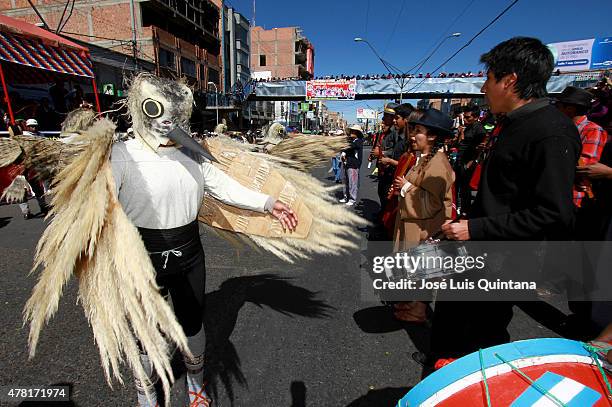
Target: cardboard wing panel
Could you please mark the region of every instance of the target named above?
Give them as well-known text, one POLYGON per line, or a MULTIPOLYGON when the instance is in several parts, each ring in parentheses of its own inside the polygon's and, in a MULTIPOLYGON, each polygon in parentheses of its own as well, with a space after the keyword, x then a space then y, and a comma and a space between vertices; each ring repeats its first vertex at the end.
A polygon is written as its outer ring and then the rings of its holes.
POLYGON ((265 160, 250 155, 239 150, 224 146, 221 142, 213 139, 207 141, 208 148, 215 157, 219 160, 218 167, 241 184, 251 189, 270 195, 291 207, 297 215, 299 221, 296 230, 292 232, 283 231, 282 226, 278 220, 268 214, 264 214, 227 205, 207 194, 204 199, 199 211, 198 219, 211 226, 235 232, 273 238, 287 237, 296 238, 307 238, 312 222, 312 213, 302 200, 294 185, 289 182, 277 171, 271 168, 265 160))

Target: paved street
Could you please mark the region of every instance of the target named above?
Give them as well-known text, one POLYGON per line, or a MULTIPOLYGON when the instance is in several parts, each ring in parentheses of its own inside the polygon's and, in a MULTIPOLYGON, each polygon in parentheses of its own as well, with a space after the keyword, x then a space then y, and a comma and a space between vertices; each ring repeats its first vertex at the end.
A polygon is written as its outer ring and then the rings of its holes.
MULTIPOLYGON (((215 393, 215 406, 391 406, 420 379, 421 369, 410 357, 411 353, 427 345, 427 328, 402 325, 395 323, 381 303, 362 301, 359 277, 360 251, 344 257, 320 257, 307 264, 294 265, 286 264, 248 249, 237 250, 202 228, 202 240, 207 257, 207 367, 215 393)), ((76 304, 76 285, 74 279, 67 286, 57 314, 42 333, 36 357, 32 361, 27 358, 27 329, 23 328, 21 312, 36 279, 27 274, 31 266, 35 245, 44 227, 43 219, 23 220, 17 205, 2 205, 0 210, 0 299, 4 311, 0 315, 0 384, 23 385, 68 383, 72 388, 72 399, 75 406, 132 406, 137 404, 131 376, 124 368, 125 387, 115 381, 113 390, 105 382, 93 338, 80 306, 76 304)), ((511 329, 513 339, 557 336, 517 308, 511 329)), ((362 203, 354 209, 368 217, 377 209, 376 181, 367 175, 370 170, 363 167, 361 194, 362 203)), ((183 405, 182 385, 173 387, 173 406, 183 405)), ((315 171, 315 175, 331 184, 326 168, 315 171)), ((174 357, 179 384, 183 383, 180 359, 174 357)), ((367 243, 367 231, 360 231, 359 245, 363 249, 367 243)), ((37 203, 31 200, 32 209, 37 213, 37 203)))

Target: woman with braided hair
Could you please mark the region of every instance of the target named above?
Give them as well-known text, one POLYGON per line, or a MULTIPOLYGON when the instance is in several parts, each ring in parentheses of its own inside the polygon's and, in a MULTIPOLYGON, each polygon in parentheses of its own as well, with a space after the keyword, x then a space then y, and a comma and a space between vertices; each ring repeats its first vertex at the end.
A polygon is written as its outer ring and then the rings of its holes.
MULTIPOLYGON (((392 186, 399 192, 399 209, 396 221, 394 237, 394 251, 402 251, 410 248, 429 238, 438 232, 445 221, 452 218, 452 187, 454 180, 454 173, 445 154, 441 149, 444 144, 445 138, 452 136, 452 128, 453 122, 448 116, 436 109, 427 109, 419 119, 412 119, 410 123, 413 129, 410 134, 410 141, 412 150, 420 154, 417 163, 403 176, 396 177, 392 186)), ((395 305, 395 317, 401 321, 410 322, 426 322, 426 304, 422 302, 402 302, 395 305)))

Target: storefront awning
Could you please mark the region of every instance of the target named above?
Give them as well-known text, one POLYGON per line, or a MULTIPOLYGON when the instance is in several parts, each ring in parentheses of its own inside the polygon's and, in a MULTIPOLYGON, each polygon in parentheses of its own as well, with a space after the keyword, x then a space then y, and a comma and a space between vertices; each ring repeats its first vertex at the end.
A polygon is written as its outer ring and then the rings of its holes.
POLYGON ((87 48, 81 46, 44 29, 6 16, 0 16, 0 60, 53 73, 72 75, 87 78, 93 78, 94 74, 92 65, 87 48))
POLYGON ((58 48, 47 45, 42 42, 21 37, 7 33, 0 32, 0 59, 17 64, 53 72, 89 78, 93 78, 93 72, 92 65, 85 51, 79 51, 70 49, 58 48))

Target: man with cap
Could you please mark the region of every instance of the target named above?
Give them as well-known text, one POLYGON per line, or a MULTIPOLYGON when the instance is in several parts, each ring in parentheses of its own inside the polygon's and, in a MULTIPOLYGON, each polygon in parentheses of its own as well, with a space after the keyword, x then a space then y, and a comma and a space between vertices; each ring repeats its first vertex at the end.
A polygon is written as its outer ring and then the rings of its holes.
POLYGON ((26 130, 24 131, 24 135, 36 136, 43 137, 43 134, 38 131, 39 125, 38 126, 38 121, 35 119, 31 118, 26 121, 26 130))
POLYGON ((400 105, 390 102, 385 105, 382 121, 382 132, 376 135, 374 139, 372 151, 370 155, 369 160, 377 159, 378 193, 381 207, 381 211, 385 206, 388 192, 393 180, 393 168, 389 168, 389 164, 384 164, 382 159, 386 156, 393 156, 393 148, 397 141, 397 131, 393 124, 395 113, 395 108, 400 105))
MULTIPOLYGON (((469 219, 443 225, 442 229, 447 238, 453 240, 497 241, 555 241, 572 239, 574 216, 572 192, 580 149, 579 133, 573 123, 549 103, 546 86, 554 67, 554 57, 544 43, 535 38, 517 37, 501 43, 480 57, 487 69, 487 78, 482 89, 492 113, 504 117, 500 121, 500 129, 483 165, 477 196, 468 215, 469 219)), ((432 326, 429 363, 441 358, 457 358, 480 349, 508 342, 510 338, 507 328, 513 316, 513 304, 509 301, 486 301, 441 302, 438 295, 432 326)), ((534 253, 522 253, 521 265, 537 264, 539 257, 534 253)))
MULTIPOLYGON (((592 99, 592 94, 586 90, 571 86, 567 86, 557 99, 556 105, 561 112, 573 120, 577 127, 579 132, 582 145, 580 156, 579 164, 583 166, 593 164, 599 162, 602 152, 607 140, 608 136, 607 132, 599 125, 587 119, 587 113, 591 107, 592 99)), ((582 179, 577 179, 577 184, 574 188, 573 196, 575 205, 580 209, 585 195, 590 194, 589 186, 584 184, 580 185, 582 179)))
MULTIPOLYGON (((587 119, 587 113, 591 107, 593 95, 586 90, 568 85, 557 99, 556 105, 559 110, 576 124, 579 132, 582 146, 580 154, 579 167, 595 164, 599 162, 608 137, 607 133, 601 126, 587 119)), ((573 192, 573 204, 577 207, 575 224, 576 240, 588 241, 601 239, 600 226, 605 218, 602 213, 607 211, 601 207, 601 202, 595 202, 591 180, 577 171, 573 192)), ((568 306, 572 313, 565 322, 563 328, 566 334, 572 336, 577 332, 589 330, 589 326, 593 309, 593 303, 589 301, 569 301, 568 306)), ((576 286, 569 289, 575 290, 576 286)))
POLYGON ((349 206, 354 206, 357 200, 359 181, 359 170, 362 164, 363 148, 363 132, 360 126, 356 124, 349 128, 349 136, 351 140, 351 147, 342 152, 342 158, 343 162, 345 186, 344 191, 344 197, 339 201, 349 206))

